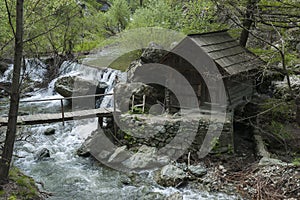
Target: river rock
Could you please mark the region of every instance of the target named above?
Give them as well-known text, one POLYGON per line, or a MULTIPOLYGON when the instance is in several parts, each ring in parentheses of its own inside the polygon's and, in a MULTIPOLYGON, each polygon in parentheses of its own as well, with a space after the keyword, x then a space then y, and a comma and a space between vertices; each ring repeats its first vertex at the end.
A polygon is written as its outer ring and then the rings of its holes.
POLYGON ((200 177, 206 174, 207 172, 207 170, 204 166, 200 165, 190 165, 188 169, 191 174, 197 177, 200 177))
POLYGON ((166 157, 165 159, 158 159, 157 153, 157 149, 154 147, 149 147, 145 145, 144 145, 140 147, 136 153, 132 155, 129 159, 125 160, 123 163, 125 166, 132 170, 137 170, 148 169, 156 167, 161 167, 159 166, 166 165, 169 161, 170 160, 166 157))
POLYGON ((11 89, 11 83, 9 82, 0 82, 0 91, 3 90, 3 92, 1 93, 8 95, 11 89))
POLYGON ((172 194, 165 199, 167 200, 183 200, 183 196, 178 192, 177 192, 173 194, 172 194))
POLYGON ((38 152, 35 157, 37 161, 43 160, 47 158, 50 158, 50 151, 46 148, 44 148, 38 152))
POLYGON ((107 84, 103 82, 99 83, 95 81, 86 80, 82 78, 74 76, 68 76, 66 77, 62 77, 58 79, 57 80, 54 87, 56 92, 65 97, 78 96, 88 95, 95 94, 103 94, 108 86, 107 84))
POLYGON ((172 164, 168 164, 161 169, 155 178, 157 183, 163 186, 167 187, 172 186, 174 187, 186 180, 186 173, 180 168, 172 164))
POLYGON ((94 137, 97 135, 98 131, 96 130, 92 132, 85 140, 81 146, 77 151, 77 155, 84 157, 89 157, 90 155, 90 153, 92 145, 91 146, 94 137))
POLYGON ((118 147, 110 157, 109 156, 108 163, 120 163, 128 158, 128 150, 126 150, 127 148, 127 146, 121 146, 123 147, 118 147))
POLYGON ((44 131, 44 135, 48 135, 46 136, 50 135, 54 135, 55 133, 55 129, 53 128, 48 128, 44 131))

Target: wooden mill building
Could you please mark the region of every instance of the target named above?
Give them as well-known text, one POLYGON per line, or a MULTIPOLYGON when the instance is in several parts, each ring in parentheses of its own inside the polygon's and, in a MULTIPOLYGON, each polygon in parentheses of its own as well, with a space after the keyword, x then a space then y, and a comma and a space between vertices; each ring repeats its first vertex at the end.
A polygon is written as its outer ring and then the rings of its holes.
MULTIPOLYGON (((202 106, 214 104, 226 105, 228 109, 233 109, 237 106, 251 99, 255 90, 258 68, 265 64, 261 59, 242 46, 225 30, 223 31, 213 32, 201 34, 195 34, 189 35, 178 44, 173 50, 163 57, 160 63, 169 66, 182 74, 192 87, 198 99, 198 103, 202 106)), ((186 98, 186 106, 194 104, 188 102, 190 93, 186 91, 186 85, 182 84, 182 88, 177 89, 181 94, 175 96, 181 98, 186 98)), ((168 73, 166 80, 170 82, 170 85, 176 84, 177 80, 172 78, 172 73, 168 73)), ((168 106, 173 107, 178 103, 174 98, 170 98, 168 106)), ((181 83, 177 85, 180 87, 181 83)))
POLYGON ((221 107, 226 107, 227 110, 234 110, 234 108, 250 100, 256 88, 256 80, 258 76, 260 66, 264 65, 264 62, 257 56, 245 48, 239 45, 238 41, 230 36, 227 30, 214 32, 188 35, 170 51, 165 54, 158 63, 147 63, 135 69, 130 73, 134 74, 131 82, 140 81, 147 84, 152 81, 165 86, 165 94, 164 105, 172 112, 176 112, 179 108, 190 108, 199 107, 203 109, 210 109, 213 105, 217 105, 221 107))

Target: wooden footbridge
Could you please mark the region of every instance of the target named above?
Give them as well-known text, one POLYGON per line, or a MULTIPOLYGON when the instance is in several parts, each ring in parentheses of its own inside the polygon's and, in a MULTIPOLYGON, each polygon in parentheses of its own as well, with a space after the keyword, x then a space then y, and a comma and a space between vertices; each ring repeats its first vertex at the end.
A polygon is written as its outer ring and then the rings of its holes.
MULTIPOLYGON (((46 99, 32 100, 24 101, 20 101, 20 103, 28 102, 39 102, 60 101, 61 103, 61 112, 59 113, 55 113, 27 115, 19 116, 18 117, 17 123, 20 125, 30 125, 48 123, 63 122, 67 121, 80 119, 93 118, 98 117, 100 123, 103 119, 103 117, 112 117, 114 113, 120 112, 119 111, 115 109, 115 100, 114 102, 114 106, 111 108, 100 108, 94 109, 82 110, 67 112, 64 111, 64 103, 63 105, 64 100, 69 100, 86 98, 99 97, 109 95, 113 95, 113 93, 109 93, 107 94, 101 94, 81 96, 69 97, 64 98, 46 99)), ((8 121, 8 117, 0 117, 0 126, 7 126, 8 121)))

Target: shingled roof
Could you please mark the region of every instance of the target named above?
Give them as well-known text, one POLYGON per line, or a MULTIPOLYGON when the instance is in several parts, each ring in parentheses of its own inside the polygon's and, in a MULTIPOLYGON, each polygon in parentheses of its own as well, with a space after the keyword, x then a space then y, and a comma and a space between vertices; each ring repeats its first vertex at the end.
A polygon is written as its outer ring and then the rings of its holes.
MULTIPOLYGON (((229 75, 229 76, 253 70, 265 64, 260 58, 245 48, 239 45, 239 43, 235 39, 230 36, 226 29, 221 31, 213 32, 198 34, 193 34, 189 35, 176 46, 171 52, 177 54, 181 52, 181 55, 186 56, 192 52, 197 54, 197 47, 199 47, 198 51, 200 56, 205 53, 216 63, 219 69, 225 75, 229 75), (181 51, 187 51, 189 51, 185 53, 181 51)), ((168 53, 162 60, 162 62, 168 57, 168 53)))
POLYGON ((223 69, 230 75, 238 74, 238 73, 252 70, 264 64, 264 63, 259 57, 255 55, 244 47, 240 46, 238 42, 230 36, 226 29, 222 31, 199 34, 192 34, 187 36, 193 41, 205 52, 214 60, 217 65, 223 69))

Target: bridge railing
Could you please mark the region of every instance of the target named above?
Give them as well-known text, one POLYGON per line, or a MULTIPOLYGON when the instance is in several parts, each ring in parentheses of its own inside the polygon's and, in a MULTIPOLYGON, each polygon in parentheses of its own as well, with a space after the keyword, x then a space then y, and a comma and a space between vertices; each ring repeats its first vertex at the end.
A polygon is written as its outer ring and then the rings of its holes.
MULTIPOLYGON (((97 97, 101 97, 113 95, 114 97, 114 93, 107 93, 105 94, 96 94, 80 96, 65 97, 59 98, 51 98, 41 99, 25 100, 21 100, 18 102, 23 103, 32 103, 43 102, 56 101, 60 101, 60 107, 62 118, 63 126, 65 122, 65 115, 64 104, 64 100, 82 99, 86 98, 97 97)), ((113 98, 114 100, 113 107, 115 113, 116 111, 116 109, 115 98, 113 98)), ((7 102, 1 102, 1 104, 4 104, 8 105, 9 101, 5 101, 7 102)))

